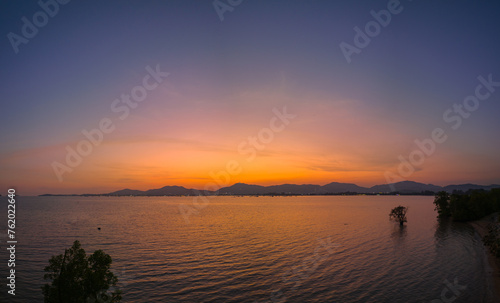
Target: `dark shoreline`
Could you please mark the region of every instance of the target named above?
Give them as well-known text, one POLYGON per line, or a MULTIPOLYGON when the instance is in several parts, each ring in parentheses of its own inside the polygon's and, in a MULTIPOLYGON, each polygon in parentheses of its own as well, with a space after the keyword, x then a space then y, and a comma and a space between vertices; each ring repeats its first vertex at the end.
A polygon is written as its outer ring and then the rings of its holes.
MULTIPOLYGON (((500 302, 500 260, 493 255, 490 251, 490 248, 483 243, 484 249, 486 250, 486 254, 489 267, 484 270, 488 273, 488 278, 491 279, 493 288, 492 290, 495 302, 500 302)), ((496 215, 493 214, 479 220, 467 222, 479 235, 482 240, 488 233, 488 224, 494 222, 492 218, 496 215)))

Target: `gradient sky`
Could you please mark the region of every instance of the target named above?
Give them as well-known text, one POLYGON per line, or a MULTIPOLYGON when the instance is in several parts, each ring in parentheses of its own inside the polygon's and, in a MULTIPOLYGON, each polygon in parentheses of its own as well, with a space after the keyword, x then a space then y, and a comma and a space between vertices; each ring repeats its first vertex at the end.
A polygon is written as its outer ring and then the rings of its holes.
POLYGON ((202 188, 212 180, 210 174, 225 170, 229 161, 239 162, 242 171, 231 176, 229 183, 241 182, 259 184, 350 182, 365 186, 386 183, 385 171, 397 173, 400 155, 406 158, 417 148, 413 140, 429 138, 433 128, 442 128, 449 138, 405 179, 440 185, 463 183, 500 184, 500 87, 454 130, 443 119, 444 112, 474 92, 480 75, 500 82, 500 4, 496 1, 400 1, 401 10, 348 64, 339 46, 341 42, 353 43, 356 26, 362 28, 373 19, 369 11, 387 9, 388 1, 244 1, 225 14, 222 22, 211 1, 72 1, 60 8, 27 44, 20 44, 16 55, 8 37, 10 32, 20 35, 24 17, 30 20, 41 9, 35 1, 2 1, 0 13, 1 42, 0 63, 0 92, 2 111, 0 122, 0 187, 3 193, 13 185, 20 194, 31 195, 47 193, 101 193, 126 188, 145 190, 169 185, 202 188), (59 182, 51 164, 55 161, 65 164, 66 146, 75 147, 84 137, 80 132, 98 127, 100 119, 108 117, 116 127, 73 171, 63 174, 63 181, 59 182), (111 109, 113 101, 142 83, 146 66, 157 66, 170 75, 122 121, 111 109), (283 109, 297 116, 250 160, 237 150, 240 144, 266 127, 274 116, 273 108, 283 109))

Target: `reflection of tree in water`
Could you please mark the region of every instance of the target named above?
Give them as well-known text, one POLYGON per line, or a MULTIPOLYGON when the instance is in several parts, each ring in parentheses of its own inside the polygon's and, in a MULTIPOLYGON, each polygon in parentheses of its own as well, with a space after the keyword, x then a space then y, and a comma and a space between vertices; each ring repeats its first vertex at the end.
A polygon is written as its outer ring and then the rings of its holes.
POLYGON ((442 246, 447 241, 454 237, 462 237, 473 238, 474 233, 474 229, 469 224, 461 222, 455 222, 450 218, 442 218, 437 220, 435 233, 434 235, 436 242, 436 246, 442 246))
POLYGON ((448 258, 452 257, 458 259, 468 260, 472 256, 478 255, 474 250, 476 247, 483 247, 480 238, 476 239, 474 235, 474 229, 466 223, 460 222, 455 222, 449 218, 437 219, 435 234, 434 232, 435 242, 435 248, 436 258, 444 263, 450 263, 448 258), (475 244, 476 241, 480 242, 475 244))
POLYGON ((406 238, 407 234, 407 226, 405 225, 394 225, 394 226, 393 230, 391 234, 391 238, 399 243, 403 243, 406 238))
POLYGON ((436 225, 436 230, 434 234, 434 236, 436 240, 436 245, 443 245, 444 243, 449 237, 452 221, 450 218, 442 218, 437 220, 436 225))

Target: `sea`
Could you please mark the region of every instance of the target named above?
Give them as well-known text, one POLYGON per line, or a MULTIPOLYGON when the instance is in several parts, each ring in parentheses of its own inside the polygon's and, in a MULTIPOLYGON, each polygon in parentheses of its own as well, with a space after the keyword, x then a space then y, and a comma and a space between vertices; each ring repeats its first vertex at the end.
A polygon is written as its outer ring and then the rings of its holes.
POLYGON ((122 291, 122 302, 234 302, 242 303, 279 302, 469 302, 494 302, 486 252, 479 235, 468 224, 437 220, 432 196, 215 196, 203 198, 193 197, 83 197, 78 196, 28 197, 18 196, 16 204, 16 281, 15 296, 8 294, 7 207, 6 197, 2 197, 0 218, 0 302, 43 302, 42 286, 50 281, 44 279, 44 268, 52 256, 62 254, 77 239, 88 254, 100 249, 112 257, 112 270, 119 279, 118 286, 122 291), (409 207, 408 222, 403 226, 389 220, 390 209, 400 205, 409 207))

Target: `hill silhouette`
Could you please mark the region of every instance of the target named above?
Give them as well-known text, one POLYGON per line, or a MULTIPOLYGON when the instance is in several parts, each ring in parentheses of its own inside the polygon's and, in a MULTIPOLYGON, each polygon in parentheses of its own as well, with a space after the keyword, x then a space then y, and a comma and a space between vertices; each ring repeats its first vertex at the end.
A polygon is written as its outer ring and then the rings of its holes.
MULTIPOLYGON (((450 193, 454 191, 464 191, 478 189, 489 190, 493 188, 500 188, 500 185, 496 184, 488 185, 466 184, 448 185, 443 187, 431 184, 427 184, 411 181, 396 182, 398 183, 377 185, 370 187, 363 187, 350 183, 344 183, 332 182, 325 185, 303 184, 299 185, 295 184, 288 184, 265 186, 241 183, 236 183, 230 186, 220 188, 218 191, 208 191, 186 188, 182 186, 166 186, 156 189, 150 189, 145 191, 129 189, 124 189, 109 193, 100 194, 106 196, 165 196, 204 195, 317 195, 340 194, 426 194, 431 195, 440 191, 445 191, 450 193)), ((82 196, 95 196, 98 194, 83 194, 82 196)), ((43 196, 55 196, 51 194, 40 195, 43 196)))
POLYGON ((349 183, 342 183, 334 182, 321 186, 322 185, 305 184, 301 185, 291 184, 287 184, 268 186, 253 185, 241 183, 237 183, 231 186, 219 189, 218 194, 241 195, 287 194, 298 195, 314 195, 337 194, 347 193, 360 194, 387 194, 391 193, 408 194, 430 194, 442 191, 452 192, 456 190, 465 192, 470 189, 481 189, 488 190, 492 188, 500 187, 500 185, 490 185, 486 186, 474 184, 470 184, 450 185, 443 187, 431 184, 427 184, 410 181, 403 181, 398 183, 377 185, 368 188, 349 183))

